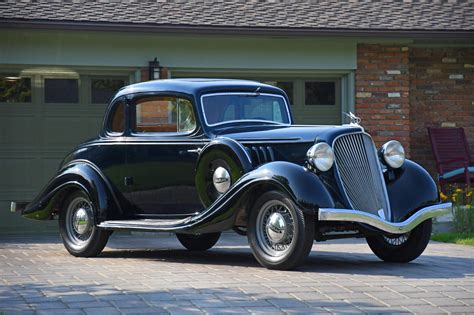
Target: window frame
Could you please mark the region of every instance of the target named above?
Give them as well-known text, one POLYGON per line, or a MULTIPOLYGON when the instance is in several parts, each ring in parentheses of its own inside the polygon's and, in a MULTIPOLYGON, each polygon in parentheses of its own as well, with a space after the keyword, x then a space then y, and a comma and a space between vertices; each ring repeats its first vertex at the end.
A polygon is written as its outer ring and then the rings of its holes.
POLYGON ((119 97, 113 101, 106 113, 106 117, 104 129, 105 130, 105 134, 110 137, 118 137, 123 136, 127 133, 128 127, 127 121, 128 104, 127 99, 124 97, 119 97), (124 130, 121 132, 116 132, 111 130, 110 127, 112 122, 112 118, 113 118, 111 115, 114 111, 120 102, 123 102, 124 109, 123 112, 124 126, 124 130))
MULTIPOLYGON (((35 79, 33 75, 19 75, 19 77, 27 79, 30 79, 30 90, 31 94, 29 102, 4 102, 0 101, 1 106, 2 105, 12 105, 16 106, 21 105, 31 105, 35 102, 36 92, 34 88, 34 79, 35 79)), ((13 73, 10 73, 15 71, 2 71, 0 74, 1 77, 5 77, 12 74, 13 73)))
POLYGON ((192 134, 196 132, 199 128, 199 117, 197 113, 194 98, 187 94, 179 93, 161 92, 156 93, 138 93, 130 97, 128 101, 128 126, 127 130, 129 135, 135 137, 166 137, 187 136, 192 134), (174 97, 178 99, 184 99, 190 102, 195 119, 196 123, 194 129, 190 131, 186 132, 135 132, 136 124, 136 118, 137 101, 147 97, 174 97))
POLYGON ((96 79, 103 79, 122 80, 124 83, 123 87, 124 87, 130 84, 129 82, 129 78, 126 76, 117 74, 103 75, 97 75, 92 74, 88 75, 83 75, 84 78, 85 76, 84 83, 87 85, 86 89, 87 93, 86 98, 87 102, 86 103, 90 106, 95 106, 108 105, 113 98, 117 91, 116 92, 112 94, 111 98, 105 103, 93 103, 92 100, 92 81, 96 79))
MULTIPOLYGON (((325 107, 332 107, 337 106, 339 102, 340 104, 339 96, 341 92, 340 91, 340 87, 337 79, 333 79, 327 78, 329 79, 307 79, 303 80, 302 84, 303 90, 302 98, 303 102, 302 105, 306 107, 306 106, 325 107), (306 83, 308 83, 309 82, 313 82, 322 83, 329 82, 334 84, 334 104, 307 104, 306 101, 306 83)), ((341 107, 342 109, 342 105, 341 103, 341 107)))
MULTIPOLYGON (((258 122, 270 122, 267 120, 231 120, 223 122, 212 124, 208 124, 206 114, 204 107, 203 98, 218 95, 253 95, 257 94, 253 92, 218 92, 216 93, 210 93, 202 94, 200 98, 200 104, 203 117, 204 123, 207 127, 213 127, 226 124, 240 122, 253 122, 251 121, 258 122)), ((292 124, 292 117, 290 112, 289 105, 286 100, 284 96, 280 94, 266 93, 258 93, 260 95, 272 96, 281 98, 285 104, 287 116, 289 123, 277 123, 283 126, 288 126, 292 124)))
POLYGON ((81 105, 83 102, 82 96, 81 81, 81 76, 79 75, 75 76, 71 75, 63 75, 49 74, 41 76, 41 100, 44 105, 49 106, 59 106, 57 105, 66 106, 74 106, 81 105), (77 102, 46 102, 46 79, 66 80, 70 80, 72 79, 77 81, 77 102))

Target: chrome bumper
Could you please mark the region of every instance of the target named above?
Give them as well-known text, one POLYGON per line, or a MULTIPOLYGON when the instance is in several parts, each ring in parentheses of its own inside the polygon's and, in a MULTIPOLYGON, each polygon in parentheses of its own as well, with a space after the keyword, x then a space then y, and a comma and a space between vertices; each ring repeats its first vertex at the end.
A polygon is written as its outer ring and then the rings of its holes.
POLYGON ((11 202, 10 208, 10 212, 14 213, 15 212, 22 212, 26 207, 29 203, 27 202, 11 202))
POLYGON ((392 223, 372 214, 358 210, 327 208, 320 208, 318 216, 319 221, 342 221, 357 222, 366 224, 392 234, 401 234, 409 232, 425 220, 444 215, 450 213, 452 210, 452 203, 444 203, 430 206, 421 209, 406 220, 402 222, 392 223))

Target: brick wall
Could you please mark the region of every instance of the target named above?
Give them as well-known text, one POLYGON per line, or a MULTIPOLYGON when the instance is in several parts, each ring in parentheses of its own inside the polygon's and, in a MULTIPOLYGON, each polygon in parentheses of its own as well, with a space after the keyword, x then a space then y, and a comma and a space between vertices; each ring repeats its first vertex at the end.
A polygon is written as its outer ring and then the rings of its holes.
POLYGON ((358 48, 358 55, 356 75, 356 114, 362 118, 362 124, 373 137, 378 146, 391 139, 396 139, 403 143, 409 157, 427 168, 433 176, 437 175, 426 127, 431 126, 455 126, 465 128, 472 154, 474 151, 474 48, 425 48, 396 45, 360 44, 358 48))
POLYGON ((378 146, 391 139, 396 139, 404 145, 407 155, 410 155, 410 112, 409 95, 410 91, 409 82, 409 48, 405 46, 393 45, 359 44, 357 50, 356 91, 356 102, 355 107, 356 113, 362 120, 362 125, 372 136, 378 146))
POLYGON ((464 128, 470 144, 471 154, 474 153, 474 48, 411 48, 410 53, 410 108, 411 137, 412 145, 411 150, 412 158, 427 168, 432 174, 436 173, 427 131, 427 126, 432 126, 453 125, 464 128))

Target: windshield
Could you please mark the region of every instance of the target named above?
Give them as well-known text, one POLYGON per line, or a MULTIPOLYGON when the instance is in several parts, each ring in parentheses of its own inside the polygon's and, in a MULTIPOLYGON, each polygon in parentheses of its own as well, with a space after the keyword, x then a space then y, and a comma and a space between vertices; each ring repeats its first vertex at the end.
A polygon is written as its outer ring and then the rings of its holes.
POLYGON ((284 97, 279 95, 267 94, 245 93, 224 93, 220 94, 211 94, 202 96, 202 105, 205 118, 207 125, 211 126, 230 122, 241 121, 284 124, 290 124, 289 112, 284 97))

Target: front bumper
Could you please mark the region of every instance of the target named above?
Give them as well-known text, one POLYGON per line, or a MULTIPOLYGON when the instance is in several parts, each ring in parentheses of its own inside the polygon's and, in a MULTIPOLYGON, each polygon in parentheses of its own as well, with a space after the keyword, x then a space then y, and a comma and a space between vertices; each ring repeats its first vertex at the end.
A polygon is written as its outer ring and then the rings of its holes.
POLYGON ((419 210, 403 222, 397 222, 395 223, 387 221, 377 216, 360 210, 327 208, 320 208, 318 216, 319 221, 342 221, 363 223, 391 234, 403 234, 409 232, 421 223, 426 220, 447 214, 452 211, 452 203, 442 203, 423 208, 419 210))

